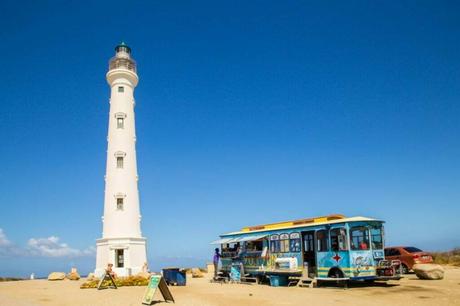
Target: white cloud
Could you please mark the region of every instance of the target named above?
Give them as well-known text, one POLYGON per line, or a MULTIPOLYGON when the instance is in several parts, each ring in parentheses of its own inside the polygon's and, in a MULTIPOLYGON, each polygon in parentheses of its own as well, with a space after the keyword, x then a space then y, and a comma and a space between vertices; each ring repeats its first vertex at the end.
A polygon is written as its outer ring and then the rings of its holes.
POLYGON ((0 228, 0 257, 23 256, 57 257, 71 257, 94 256, 95 252, 95 247, 89 247, 83 250, 72 248, 65 243, 59 241, 59 237, 53 236, 46 238, 32 238, 28 240, 27 247, 18 247, 8 239, 2 228, 0 228))
POLYGON ((91 246, 86 249, 82 251, 82 254, 85 256, 94 256, 96 253, 96 248, 93 246, 91 246))
POLYGON ((84 250, 72 248, 65 243, 60 243, 59 238, 55 236, 51 236, 47 238, 33 238, 29 239, 28 244, 28 249, 31 255, 47 257, 71 257, 90 256, 95 253, 95 247, 90 247, 84 250))
POLYGON ((16 256, 23 255, 24 251, 19 248, 12 243, 7 237, 3 230, 3 229, 0 228, 0 257, 16 256))
POLYGON ((3 247, 10 246, 11 244, 11 242, 7 239, 6 234, 2 231, 4 230, 0 228, 0 248, 3 247))

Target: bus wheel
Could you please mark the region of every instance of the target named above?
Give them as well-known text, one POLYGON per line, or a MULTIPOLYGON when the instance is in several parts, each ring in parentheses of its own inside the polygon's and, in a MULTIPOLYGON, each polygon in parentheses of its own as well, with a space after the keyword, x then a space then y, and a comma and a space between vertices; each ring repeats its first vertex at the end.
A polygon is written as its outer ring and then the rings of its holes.
POLYGON ((344 278, 344 274, 343 273, 340 269, 336 268, 333 268, 329 271, 328 276, 328 277, 333 278, 344 278))

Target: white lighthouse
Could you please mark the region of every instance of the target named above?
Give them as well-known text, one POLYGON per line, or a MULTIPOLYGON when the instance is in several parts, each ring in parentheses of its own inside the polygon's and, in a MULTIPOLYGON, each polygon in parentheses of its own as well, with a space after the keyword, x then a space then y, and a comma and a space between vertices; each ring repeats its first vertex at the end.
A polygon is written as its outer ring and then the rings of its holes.
POLYGON ((109 70, 105 76, 111 89, 107 155, 105 185, 104 214, 102 218, 103 227, 102 238, 97 240, 96 275, 99 276, 103 274, 105 269, 109 263, 113 264, 113 269, 119 276, 126 276, 138 273, 146 263, 146 238, 142 237, 140 224, 141 220, 139 201, 137 167, 135 146, 136 142, 134 105, 135 107, 134 90, 138 82, 135 62, 131 56, 131 49, 123 42, 115 48, 116 53, 109 63, 109 70))

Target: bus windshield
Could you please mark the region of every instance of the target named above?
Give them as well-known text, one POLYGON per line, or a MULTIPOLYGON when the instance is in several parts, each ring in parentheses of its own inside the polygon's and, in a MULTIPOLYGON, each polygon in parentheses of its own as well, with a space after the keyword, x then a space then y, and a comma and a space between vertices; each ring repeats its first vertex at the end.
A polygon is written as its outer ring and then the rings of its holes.
POLYGON ((369 231, 367 227, 363 226, 359 226, 357 227, 353 227, 350 229, 350 233, 351 249, 354 250, 369 250, 369 231))
POLYGON ((375 227, 371 228, 371 234, 372 248, 375 249, 383 249, 383 231, 382 227, 375 227))

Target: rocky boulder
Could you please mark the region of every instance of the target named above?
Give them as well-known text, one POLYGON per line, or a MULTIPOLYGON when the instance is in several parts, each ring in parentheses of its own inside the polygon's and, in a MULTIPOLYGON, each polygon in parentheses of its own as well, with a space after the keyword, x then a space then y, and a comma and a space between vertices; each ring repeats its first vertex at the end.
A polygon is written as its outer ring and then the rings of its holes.
POLYGON ((68 278, 66 279, 73 280, 79 280, 80 278, 80 274, 79 276, 78 272, 71 272, 69 273, 68 273, 66 277, 68 278))
POLYGON ((412 268, 419 279, 430 280, 440 280, 444 278, 444 269, 442 266, 435 264, 416 264, 412 268))
POLYGON ((191 269, 192 277, 195 278, 200 278, 204 277, 203 272, 200 272, 202 271, 198 268, 193 268, 191 269))
POLYGON ((48 275, 48 280, 52 281, 59 280, 64 280, 66 276, 67 275, 63 272, 53 272, 48 275))

